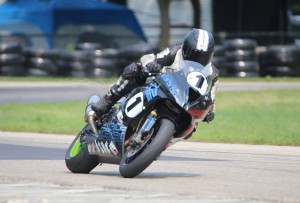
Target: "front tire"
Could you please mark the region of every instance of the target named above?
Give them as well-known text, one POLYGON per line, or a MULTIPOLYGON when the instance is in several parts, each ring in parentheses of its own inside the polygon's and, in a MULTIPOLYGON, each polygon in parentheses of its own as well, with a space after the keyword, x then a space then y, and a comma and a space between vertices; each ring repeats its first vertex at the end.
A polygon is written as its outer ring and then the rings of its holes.
POLYGON ((131 178, 136 176, 146 169, 166 148, 167 145, 172 137, 174 133, 175 127, 173 123, 170 120, 166 119, 161 119, 159 129, 157 130, 156 135, 153 135, 153 139, 150 139, 150 142, 147 143, 144 148, 142 152, 136 157, 132 160, 127 157, 128 151, 124 154, 120 163, 119 170, 121 175, 126 178, 131 178))
POLYGON ((88 130, 90 127, 87 125, 76 137, 71 144, 68 149, 65 156, 65 162, 67 167, 71 172, 76 173, 88 173, 92 170, 99 164, 97 160, 93 159, 95 158, 89 154, 88 149, 86 144, 81 145, 81 133, 85 131, 83 130, 88 130))

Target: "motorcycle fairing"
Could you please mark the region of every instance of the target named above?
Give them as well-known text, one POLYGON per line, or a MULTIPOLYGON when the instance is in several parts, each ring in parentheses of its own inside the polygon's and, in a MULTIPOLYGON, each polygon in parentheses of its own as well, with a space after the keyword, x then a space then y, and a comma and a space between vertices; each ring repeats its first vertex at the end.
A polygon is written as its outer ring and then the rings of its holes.
POLYGON ((160 87, 160 85, 158 83, 154 82, 151 83, 147 86, 146 86, 144 91, 143 91, 146 97, 147 101, 149 101, 156 97, 158 95, 158 91, 160 87))
MULTIPOLYGON (((169 108, 171 113, 166 113, 176 125, 179 121, 183 122, 182 118, 192 120, 186 111, 190 107, 200 102, 208 94, 211 87, 211 68, 202 66, 203 65, 190 61, 186 61, 180 64, 185 67, 175 72, 167 73, 163 73, 155 77, 153 81, 146 86, 134 89, 130 95, 128 95, 127 99, 123 104, 121 110, 123 113, 123 122, 126 126, 134 120, 132 125, 139 122, 139 114, 149 107, 153 108, 158 102, 162 103, 169 108)), ((183 129, 186 126, 182 126, 183 129)))
MULTIPOLYGON (((183 132, 191 125, 192 117, 193 115, 187 112, 188 108, 193 106, 206 96, 211 87, 210 68, 204 67, 200 64, 188 61, 183 64, 187 67, 176 72, 168 73, 163 73, 155 77, 154 80, 145 86, 136 88, 128 95, 126 100, 121 105, 120 110, 122 113, 122 123, 117 118, 117 112, 113 114, 108 122, 101 128, 102 136, 110 137, 116 144, 116 148, 121 152, 123 142, 127 128, 134 129, 143 118, 144 114, 148 114, 155 107, 159 113, 158 117, 161 115, 168 118, 173 121, 176 126, 177 131, 173 137, 179 137, 183 136, 183 132), (121 130, 114 130, 118 128, 121 130), (145 112, 142 115, 141 112, 145 112)), ((104 140, 104 139, 99 136, 99 139, 104 140)))
POLYGON ((122 103, 120 109, 123 114, 123 118, 122 121, 125 126, 127 126, 129 122, 130 123, 132 119, 136 119, 140 113, 146 109, 158 100, 163 98, 167 98, 167 96, 165 92, 161 90, 161 85, 154 81, 149 84, 148 85, 143 87, 139 87, 135 89, 128 95, 126 100, 122 103))
POLYGON ((131 97, 129 99, 126 103, 125 108, 125 113, 127 117, 133 118, 137 116, 143 109, 144 103, 144 96, 143 92, 139 92, 131 97))
POLYGON ((109 119, 101 128, 97 135, 97 139, 95 136, 90 135, 88 138, 87 142, 88 146, 89 154, 93 155, 97 155, 100 160, 100 162, 105 163, 117 163, 120 161, 122 154, 123 140, 126 130, 126 126, 123 125, 117 118, 117 109, 116 111, 109 119))

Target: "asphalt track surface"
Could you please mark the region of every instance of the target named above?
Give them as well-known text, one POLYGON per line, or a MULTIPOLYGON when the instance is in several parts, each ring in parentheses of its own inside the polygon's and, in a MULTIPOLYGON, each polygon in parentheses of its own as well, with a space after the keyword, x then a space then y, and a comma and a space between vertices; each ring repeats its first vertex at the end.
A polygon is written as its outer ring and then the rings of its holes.
POLYGON ((118 170, 118 165, 104 164, 97 167, 89 174, 74 174, 68 171, 64 162, 64 155, 67 148, 74 137, 67 135, 55 135, 45 134, 0 132, 0 202, 300 202, 300 147, 240 145, 184 142, 177 143, 165 151, 162 156, 138 176, 132 179, 126 179, 121 177, 118 170))
MULTIPOLYGON (((300 147, 239 145, 184 142, 178 143, 165 151, 158 161, 154 162, 150 167, 134 179, 125 179, 120 176, 117 165, 104 164, 96 168, 89 174, 74 174, 68 171, 64 162, 64 153, 74 137, 70 135, 51 135, 45 134, 0 132, 0 203, 23 202, 135 202, 245 202, 300 202, 300 147)), ((96 92, 101 96, 110 85, 81 84, 41 83, 0 83, 0 103, 62 101, 85 99, 96 92)), ((300 89, 300 83, 246 83, 241 84, 233 83, 229 83, 220 86, 219 91, 253 90, 270 89, 300 89)))

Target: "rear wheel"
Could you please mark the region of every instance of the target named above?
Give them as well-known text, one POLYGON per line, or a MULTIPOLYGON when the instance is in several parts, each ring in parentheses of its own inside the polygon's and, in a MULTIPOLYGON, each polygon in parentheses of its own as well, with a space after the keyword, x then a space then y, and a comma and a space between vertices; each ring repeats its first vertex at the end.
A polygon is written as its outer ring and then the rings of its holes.
POLYGON ((172 137, 174 133, 175 127, 171 121, 167 119, 163 119, 157 122, 150 131, 149 137, 144 138, 143 143, 136 147, 132 147, 126 151, 120 163, 119 170, 121 175, 126 178, 131 178, 136 176, 139 174, 149 166, 166 148, 167 145, 172 137))
POLYGON ((68 149, 65 156, 65 162, 67 167, 71 172, 76 173, 88 173, 92 170, 98 165, 98 161, 92 156, 88 153, 88 149, 86 144, 81 144, 81 140, 84 135, 85 134, 83 134, 85 130, 89 130, 90 127, 87 125, 76 137, 68 149))

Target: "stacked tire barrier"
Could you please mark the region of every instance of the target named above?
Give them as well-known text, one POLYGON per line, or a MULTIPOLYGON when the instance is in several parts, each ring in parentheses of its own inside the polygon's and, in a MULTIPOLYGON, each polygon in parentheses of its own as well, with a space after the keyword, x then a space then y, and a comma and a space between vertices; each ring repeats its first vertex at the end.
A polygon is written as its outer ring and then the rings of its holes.
POLYGON ((259 54, 260 68, 260 76, 265 77, 265 76, 280 77, 280 76, 284 77, 299 76, 300 70, 300 65, 299 60, 300 54, 299 49, 297 46, 293 45, 275 45, 267 47, 266 51, 263 52, 259 54))
POLYGON ((59 63, 58 71, 59 75, 63 76, 80 77, 92 77, 92 72, 93 68, 92 61, 92 57, 91 52, 84 50, 75 50, 77 51, 67 52, 62 52, 61 55, 59 63))
POLYGON ((22 51, 22 47, 19 43, 7 42, 0 42, 0 75, 9 76, 19 76, 24 75, 24 67, 23 69, 24 57, 22 51))
POLYGON ((118 63, 119 61, 124 59, 120 58, 119 59, 119 54, 117 50, 116 49, 108 48, 104 48, 106 49, 96 50, 93 53, 93 60, 92 62, 94 67, 93 74, 94 77, 109 77, 119 75, 121 74, 121 68, 118 63))
POLYGON ((110 77, 119 75, 119 70, 118 72, 116 61, 119 60, 118 57, 118 51, 117 49, 109 48, 103 48, 102 44, 96 43, 80 43, 75 46, 75 50, 80 50, 89 52, 91 55, 91 61, 92 69, 90 75, 92 77, 110 77))
POLYGON ((153 53, 157 53, 160 51, 161 51, 156 45, 152 44, 147 44, 141 43, 143 44, 136 44, 132 46, 125 47, 121 49, 120 48, 118 52, 119 60, 117 61, 117 65, 119 68, 120 73, 122 73, 125 66, 126 66, 135 61, 138 61, 143 55, 153 53))
POLYGON ((26 61, 25 59, 24 67, 27 74, 27 75, 38 76, 56 76, 57 74, 58 68, 57 64, 60 57, 60 51, 58 50, 47 50, 32 48, 24 48, 24 54, 26 61))
POLYGON ((108 77, 117 76, 121 74, 125 66, 126 66, 134 61, 136 61, 143 55, 149 53, 155 52, 158 50, 157 46, 144 44, 139 44, 125 48, 103 48, 101 44, 93 43, 80 43, 75 46, 76 51, 70 52, 62 52, 61 57, 58 63, 58 70, 60 76, 82 77, 108 77))
MULTIPOLYGON (((24 76, 28 75, 39 76, 68 77, 108 77, 117 76, 121 74, 125 66, 139 59, 142 55, 150 53, 156 53, 160 51, 157 46, 148 44, 138 44, 131 46, 120 48, 103 48, 102 44, 92 43, 81 43, 76 45, 74 51, 64 51, 51 49, 45 50, 30 47, 29 45, 11 41, 4 41, 0 39, 0 75, 7 76, 24 76)), ((300 50, 299 46, 293 45, 275 45, 267 47, 257 47, 255 40, 245 39, 232 39, 224 41, 222 45, 216 45, 212 63, 219 69, 221 77, 251 77, 255 76, 290 77, 300 76, 300 50)))
POLYGON ((75 46, 75 50, 87 51, 91 51, 100 50, 104 48, 102 45, 103 44, 96 43, 92 43, 87 42, 83 43, 77 43, 75 46))
POLYGON ((216 66, 219 71, 219 76, 223 77, 227 76, 227 71, 225 65, 226 63, 225 50, 224 46, 220 45, 216 45, 215 47, 214 54, 212 60, 212 64, 216 66))
POLYGON ((147 54, 151 53, 155 53, 159 51, 158 47, 155 45, 150 44, 146 44, 142 43, 144 44, 137 44, 130 46, 117 49, 113 48, 106 48, 95 50, 93 53, 93 57, 94 75, 97 76, 113 76, 120 75, 123 71, 124 67, 135 61, 138 61, 141 56, 147 54))
POLYGON ((232 77, 254 77, 259 76, 259 68, 258 57, 256 51, 257 44, 254 40, 248 39, 231 39, 229 40, 225 40, 223 44, 223 45, 225 49, 225 57, 226 59, 225 68, 227 72, 227 76, 232 77))

